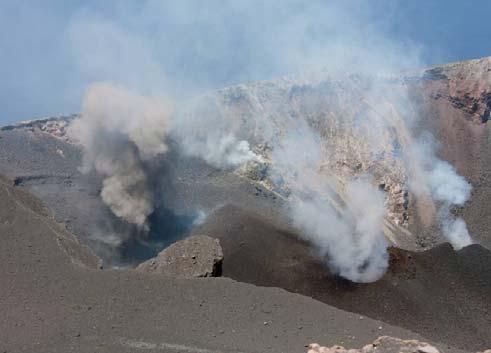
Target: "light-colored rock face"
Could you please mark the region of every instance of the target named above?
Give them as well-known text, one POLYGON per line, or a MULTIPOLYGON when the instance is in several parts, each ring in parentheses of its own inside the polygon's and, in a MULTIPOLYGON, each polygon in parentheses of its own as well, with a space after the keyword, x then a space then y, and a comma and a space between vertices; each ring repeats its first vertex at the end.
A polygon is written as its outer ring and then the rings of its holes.
POLYGON ((161 274, 166 276, 190 278, 191 277, 213 277, 220 276, 223 257, 223 253, 218 240, 204 235, 196 235, 177 242, 160 252, 158 256, 139 265, 136 270, 140 272, 155 273, 161 274))
MULTIPOLYGON (((394 233, 407 235, 410 199, 407 168, 404 158, 404 151, 411 143, 408 125, 415 118, 403 116, 409 110, 406 90, 398 80, 382 81, 375 90, 372 82, 350 77, 344 81, 337 81, 325 76, 313 78, 289 78, 236 86, 220 90, 201 99, 193 112, 196 116, 209 115, 219 116, 221 121, 228 121, 226 129, 236 134, 238 139, 249 141, 253 151, 263 159, 259 162, 254 160, 238 169, 238 173, 287 198, 291 184, 277 182, 271 169, 276 148, 294 133, 296 138, 301 138, 302 121, 318 135, 320 156, 315 172, 332 179, 336 185, 335 198, 343 199, 344 185, 354 178, 370 174, 373 178, 373 184, 384 192, 386 200, 386 235, 394 241, 394 233)), ((306 154, 312 153, 306 149, 306 154)))
POLYGON ((383 353, 439 353, 438 349, 426 343, 415 340, 403 340, 387 336, 380 337, 372 343, 365 346, 360 349, 347 349, 341 346, 324 347, 315 343, 309 345, 308 353, 376 353, 374 352, 383 353))
POLYGON ((279 183, 270 175, 275 148, 304 122, 318 134, 321 156, 317 172, 337 181, 334 199, 343 199, 344 185, 354 178, 368 174, 373 177, 373 184, 384 192, 386 207, 385 235, 396 245, 403 246, 406 240, 423 247, 431 246, 437 240, 438 206, 427 187, 419 187, 427 183, 427 178, 422 171, 422 160, 426 158, 425 152, 420 152, 420 134, 426 129, 438 139, 433 152, 449 161, 469 180, 471 167, 477 161, 475 150, 483 133, 482 123, 488 120, 491 110, 491 57, 479 60, 446 65, 399 77, 363 78, 352 76, 337 80, 324 74, 289 77, 226 88, 200 98, 194 108, 193 113, 201 118, 212 115, 220 127, 235 134, 238 139, 248 141, 253 151, 262 157, 261 161, 254 160, 237 170, 240 174, 288 198, 290 191, 288 183, 279 183), (422 227, 431 239, 419 239, 408 231, 416 224, 414 231, 419 233, 422 227), (418 151, 414 153, 414 144, 418 151))

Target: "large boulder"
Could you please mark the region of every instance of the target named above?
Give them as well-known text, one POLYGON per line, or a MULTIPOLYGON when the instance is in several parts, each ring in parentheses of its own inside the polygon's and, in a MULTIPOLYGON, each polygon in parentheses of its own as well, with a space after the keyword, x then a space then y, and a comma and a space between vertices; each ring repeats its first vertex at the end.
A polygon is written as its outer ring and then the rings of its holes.
POLYGON ((137 266, 136 270, 142 272, 157 273, 168 276, 189 278, 192 277, 216 277, 221 275, 221 267, 223 259, 223 254, 222 249, 218 240, 204 235, 194 235, 173 244, 159 253, 158 256, 143 263, 137 266))

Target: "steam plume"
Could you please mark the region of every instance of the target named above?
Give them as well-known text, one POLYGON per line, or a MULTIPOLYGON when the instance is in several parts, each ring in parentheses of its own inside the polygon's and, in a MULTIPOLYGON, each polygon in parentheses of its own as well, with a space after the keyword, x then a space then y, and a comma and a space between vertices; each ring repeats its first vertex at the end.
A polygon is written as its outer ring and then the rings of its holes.
POLYGON ((174 138, 180 142, 180 148, 185 155, 197 157, 201 158, 214 167, 226 169, 226 168, 235 167, 252 160, 260 160, 259 156, 252 152, 249 142, 245 139, 240 139, 237 137, 241 132, 242 125, 233 116, 233 112, 227 110, 226 106, 218 100, 218 94, 214 95, 210 95, 199 97, 187 103, 187 107, 179 111, 176 120, 176 124, 173 134, 174 138))
POLYGON ((429 171, 428 180, 435 200, 440 201, 442 204, 438 214, 439 219, 443 233, 455 249, 458 250, 473 243, 468 231, 465 221, 461 217, 454 218, 451 213, 451 206, 462 206, 470 197, 471 191, 471 187, 462 176, 458 175, 454 167, 445 161, 437 160, 434 164, 433 168, 429 171))
POLYGON ((292 216, 295 223, 302 230, 306 237, 318 250, 322 258, 326 259, 334 273, 355 282, 373 282, 380 278, 385 272, 388 265, 387 244, 382 229, 385 212, 383 195, 369 181, 362 179, 356 179, 347 184, 346 197, 346 205, 339 210, 335 209, 329 201, 314 193, 293 201, 292 210, 292 216))
POLYGON ((290 191, 291 204, 290 211, 293 221, 307 240, 315 246, 320 256, 326 260, 333 272, 352 281, 359 282, 371 282, 380 278, 385 272, 388 265, 387 242, 383 233, 383 223, 386 212, 383 194, 373 186, 370 176, 364 175, 354 178, 345 185, 336 180, 336 176, 321 170, 322 161, 329 153, 320 136, 302 121, 295 123, 287 136, 273 148, 272 159, 273 173, 279 175, 290 191))
POLYGON ((145 228, 147 216, 153 212, 152 192, 148 188, 144 164, 158 155, 167 152, 166 137, 171 127, 172 106, 166 99, 160 98, 143 97, 124 88, 106 83, 100 83, 90 87, 85 98, 81 117, 72 124, 69 130, 69 135, 83 146, 84 150, 82 171, 87 172, 93 170, 104 177, 101 195, 103 200, 110 208, 114 214, 137 226, 145 228))
POLYGON ((432 136, 427 133, 412 145, 410 150, 413 162, 417 162, 418 170, 420 170, 420 178, 409 180, 411 188, 417 195, 428 190, 432 201, 438 204, 438 210, 435 215, 441 227, 443 234, 452 245, 457 250, 473 243, 465 222, 462 218, 455 218, 451 212, 452 207, 464 205, 471 195, 472 186, 466 181, 464 177, 460 176, 452 165, 447 162, 440 159, 436 156, 437 145, 432 136))

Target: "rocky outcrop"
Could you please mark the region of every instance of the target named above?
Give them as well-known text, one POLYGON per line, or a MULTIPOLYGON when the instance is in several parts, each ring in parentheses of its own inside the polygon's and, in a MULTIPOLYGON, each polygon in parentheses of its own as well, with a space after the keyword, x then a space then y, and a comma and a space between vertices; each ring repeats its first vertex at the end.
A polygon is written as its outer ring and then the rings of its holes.
POLYGON ((324 347, 314 343, 309 345, 308 353, 386 353, 439 353, 439 350, 435 347, 427 343, 416 340, 403 340, 387 336, 380 337, 372 343, 365 346, 360 349, 347 349, 341 346, 324 347))
POLYGON ((76 113, 71 115, 52 117, 43 118, 39 119, 23 121, 17 124, 0 127, 0 130, 7 131, 21 129, 28 131, 35 132, 39 132, 48 134, 56 138, 61 139, 67 142, 71 142, 70 141, 67 135, 67 129, 71 121, 79 117, 76 113))
POLYGON ((424 72, 425 85, 429 92, 431 97, 438 100, 447 100, 452 106, 465 112, 476 122, 487 122, 491 117, 491 57, 482 58, 482 59, 453 63, 429 69, 424 72))
POLYGON ((223 258, 223 254, 222 249, 218 240, 204 235, 196 235, 177 242, 160 252, 158 256, 143 263, 137 266, 136 271, 151 273, 156 273, 168 276, 189 278, 190 277, 216 277, 221 275, 221 269, 223 258))

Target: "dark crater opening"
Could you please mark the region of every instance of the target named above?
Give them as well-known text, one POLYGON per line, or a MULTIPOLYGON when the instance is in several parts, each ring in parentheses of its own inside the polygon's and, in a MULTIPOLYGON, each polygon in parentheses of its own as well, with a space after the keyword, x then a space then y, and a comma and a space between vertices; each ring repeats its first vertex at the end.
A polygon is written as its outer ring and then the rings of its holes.
POLYGON ((159 208, 149 217, 149 225, 150 229, 148 233, 144 235, 135 237, 131 237, 119 247, 119 258, 122 264, 131 265, 135 265, 154 257, 161 251, 173 243, 183 238, 192 228, 199 216, 198 214, 177 214, 170 209, 164 208, 159 208))

